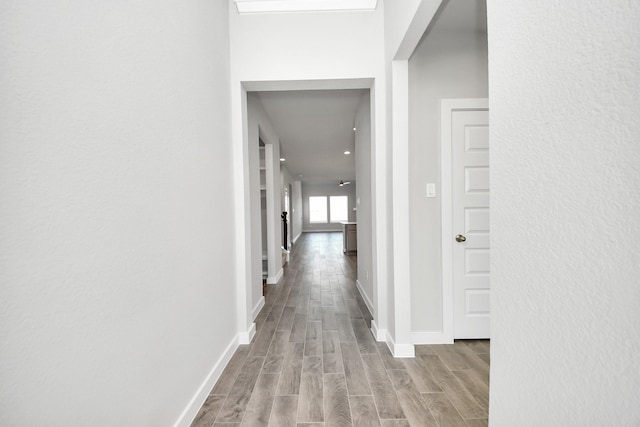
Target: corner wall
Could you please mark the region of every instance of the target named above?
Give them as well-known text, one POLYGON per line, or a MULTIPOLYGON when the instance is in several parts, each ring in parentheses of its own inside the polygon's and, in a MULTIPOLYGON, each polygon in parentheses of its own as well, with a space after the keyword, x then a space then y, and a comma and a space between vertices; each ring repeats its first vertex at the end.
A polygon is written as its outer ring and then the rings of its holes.
POLYGON ((386 169, 391 172, 385 176, 385 182, 379 192, 384 194, 390 202, 383 206, 375 200, 375 218, 379 216, 385 218, 387 225, 386 230, 377 230, 374 241, 374 247, 390 245, 391 249, 385 253, 378 252, 377 257, 378 265, 382 265, 384 271, 377 276, 386 276, 387 286, 377 286, 377 294, 384 301, 385 325, 381 326, 372 321, 372 328, 377 330, 378 339, 383 335, 395 357, 413 357, 415 353, 413 344, 411 318, 410 259, 409 239, 410 233, 409 223, 408 124, 409 107, 408 60, 438 9, 442 1, 413 0, 409 2, 384 1, 385 29, 385 65, 386 89, 385 117, 387 124, 385 131, 388 142, 384 151, 376 149, 376 164, 380 160, 384 159, 386 169))
POLYGON ((294 181, 292 186, 293 188, 292 202, 293 200, 292 208, 292 212, 293 222, 291 230, 292 234, 292 241, 295 243, 301 234, 302 232, 303 217, 302 215, 303 211, 302 202, 302 185, 301 181, 294 181))
POLYGON ((291 187, 289 197, 288 233, 290 247, 293 243, 294 239, 301 233, 302 225, 302 198, 300 188, 295 188, 297 183, 299 186, 299 181, 295 181, 292 176, 287 167, 281 163, 281 182, 282 180, 281 191, 282 197, 281 210, 284 211, 284 189, 290 185, 291 187))
MULTIPOLYGON (((371 173, 373 160, 372 155, 371 124, 371 94, 367 91, 362 97, 355 114, 355 125, 356 129, 355 136, 356 176, 356 218, 358 225, 357 238, 358 242, 357 267, 357 277, 364 299, 370 303, 374 302, 373 273, 373 262, 372 239, 373 230, 372 225, 372 184, 371 173)), ((376 318, 375 307, 372 315, 376 318)))
POLYGON ((66 3, 12 2, 3 4, 0 14, 0 94, 0 243, 0 314, 0 425, 170 425, 178 421, 187 426, 216 379, 236 341, 235 278, 234 272, 233 189, 227 184, 232 174, 229 105, 229 45, 227 5, 223 2, 197 1, 182 3, 143 0, 136 2, 70 2, 66 3))
POLYGON ((250 247, 251 291, 252 289, 251 304, 252 316, 256 314, 264 299, 262 295, 262 238, 261 209, 259 173, 259 138, 265 143, 267 232, 268 274, 267 282, 272 284, 276 283, 281 274, 281 237, 282 233, 280 216, 282 184, 280 166, 279 139, 256 93, 247 93, 247 123, 248 129, 245 149, 248 154, 248 161, 247 166, 250 177, 249 182, 251 227, 249 231, 251 243, 250 247))
POLYGON ((640 49, 640 3, 619 1, 606 9, 597 1, 581 2, 581 7, 558 1, 518 2, 500 0, 488 2, 491 145, 492 315, 490 426, 640 426, 640 288, 638 279, 640 227, 637 213, 640 209, 640 97, 640 49))
POLYGON ((448 30, 443 24, 453 20, 446 7, 433 23, 428 33, 420 42, 409 61, 409 174, 410 262, 412 330, 413 334, 441 332, 443 327, 442 320, 442 300, 441 205, 442 197, 440 183, 440 121, 441 117, 440 100, 444 98, 486 98, 488 93, 487 49, 486 32, 448 30), (436 198, 426 198, 426 183, 436 183, 436 198))

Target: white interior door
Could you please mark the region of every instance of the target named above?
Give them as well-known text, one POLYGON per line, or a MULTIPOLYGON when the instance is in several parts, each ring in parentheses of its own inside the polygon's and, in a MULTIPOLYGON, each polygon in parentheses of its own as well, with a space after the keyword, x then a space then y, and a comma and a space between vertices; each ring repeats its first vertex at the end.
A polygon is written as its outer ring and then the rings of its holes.
POLYGON ((490 254, 489 187, 489 140, 488 113, 487 109, 453 111, 451 116, 452 156, 452 192, 453 260, 453 328, 454 338, 490 338, 490 254))

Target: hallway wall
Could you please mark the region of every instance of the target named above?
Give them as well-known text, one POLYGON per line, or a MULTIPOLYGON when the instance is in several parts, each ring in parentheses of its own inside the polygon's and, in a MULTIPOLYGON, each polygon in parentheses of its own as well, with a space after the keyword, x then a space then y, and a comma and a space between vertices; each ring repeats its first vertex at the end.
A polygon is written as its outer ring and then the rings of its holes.
MULTIPOLYGON (((456 21, 455 10, 465 3, 474 2, 478 0, 455 0, 457 4, 449 3, 433 23, 428 33, 420 42, 409 61, 409 168, 410 250, 410 266, 412 313, 412 332, 442 332, 442 273, 441 232, 440 141, 441 98, 486 98, 488 94, 487 49, 486 31, 475 31, 459 27, 449 28, 456 21), (425 193, 426 183, 436 183, 436 198, 426 198, 425 193)), ((484 13, 479 19, 486 19, 484 13)))
POLYGON ((517 2, 499 0, 489 2, 489 57, 491 141, 492 317, 490 426, 639 426, 640 420, 640 289, 638 276, 640 229, 640 146, 637 139, 640 134, 640 49, 640 2, 616 2, 615 7, 602 8, 600 2, 585 1, 579 9, 564 1, 517 2))
POLYGON ((302 224, 301 192, 296 190, 296 182, 289 171, 285 164, 281 163, 281 180, 282 184, 281 189, 282 198, 281 209, 283 212, 285 207, 284 194, 284 189, 290 186, 289 203, 288 228, 288 233, 289 243, 291 244, 296 236, 301 232, 302 224))
POLYGON ((275 277, 281 267, 280 252, 281 239, 280 212, 281 197, 280 190, 280 139, 273 128, 257 94, 253 93, 247 93, 247 136, 246 147, 249 160, 248 173, 249 177, 250 223, 249 238, 251 242, 250 249, 251 256, 248 262, 251 269, 251 312, 250 317, 257 313, 264 299, 262 295, 262 275, 263 235, 267 238, 266 248, 269 267, 269 278, 275 277), (259 144, 260 138, 269 148, 264 149, 266 171, 265 176, 266 188, 265 201, 261 201, 260 186, 260 163, 259 144), (262 203, 266 203, 266 231, 262 225, 262 203), (268 174, 271 169, 272 175, 268 174))
POLYGON ((5 2, 0 13, 0 94, 0 207, 0 314, 0 425, 148 426, 173 424, 208 379, 235 336, 235 297, 233 211, 232 187, 220 184, 231 177, 228 17, 226 2, 194 1, 183 3, 144 0, 136 2, 5 2))
POLYGON ((362 97, 356 112, 355 121, 356 130, 355 134, 356 180, 357 184, 356 189, 356 219, 358 223, 358 249, 357 278, 364 300, 369 304, 373 304, 375 291, 373 284, 373 280, 372 219, 372 186, 371 171, 374 160, 372 156, 371 117, 371 95, 368 91, 362 97))
POLYGON ((383 64, 381 45, 383 38, 383 15, 380 7, 377 11, 355 12, 280 13, 264 14, 249 14, 239 15, 233 1, 229 0, 230 10, 232 77, 235 81, 298 80, 361 78, 381 76, 383 64))
POLYGON ((293 209, 292 215, 294 220, 292 226, 292 238, 295 242, 302 232, 303 217, 302 215, 303 211, 302 202, 302 185, 301 181, 294 181, 293 186, 293 195, 292 199, 293 203, 292 207, 293 209))
POLYGON ((248 263, 251 269, 251 316, 257 313, 264 299, 262 295, 262 219, 260 193, 259 150, 259 142, 260 138, 265 144, 266 184, 266 213, 268 268, 269 277, 266 279, 271 283, 281 269, 281 196, 281 177, 279 157, 280 141, 256 93, 247 93, 247 136, 246 147, 249 159, 248 168, 249 177, 250 219, 250 247, 251 257, 248 263))

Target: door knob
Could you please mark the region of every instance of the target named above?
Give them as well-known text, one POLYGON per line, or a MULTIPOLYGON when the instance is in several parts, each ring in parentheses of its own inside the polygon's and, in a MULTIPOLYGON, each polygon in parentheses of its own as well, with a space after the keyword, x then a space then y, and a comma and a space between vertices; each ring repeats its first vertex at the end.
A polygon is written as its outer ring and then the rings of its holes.
POLYGON ((458 234, 455 238, 457 242, 464 242, 466 241, 466 237, 464 235, 458 234))

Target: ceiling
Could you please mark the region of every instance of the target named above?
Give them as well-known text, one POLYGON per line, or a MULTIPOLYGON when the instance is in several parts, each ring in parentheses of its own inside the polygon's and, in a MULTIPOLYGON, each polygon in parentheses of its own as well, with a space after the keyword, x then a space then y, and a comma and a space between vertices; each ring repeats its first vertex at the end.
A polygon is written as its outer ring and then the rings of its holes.
POLYGON ((262 13, 295 12, 326 11, 353 10, 375 10, 377 4, 377 0, 276 0, 234 0, 239 13, 262 13))
POLYGON ((287 159, 283 163, 294 179, 306 182, 324 183, 355 180, 355 141, 354 122, 357 107, 362 97, 368 90, 342 90, 257 92, 264 109, 280 139, 281 156, 287 159), (343 154, 348 150, 350 155, 343 154))

